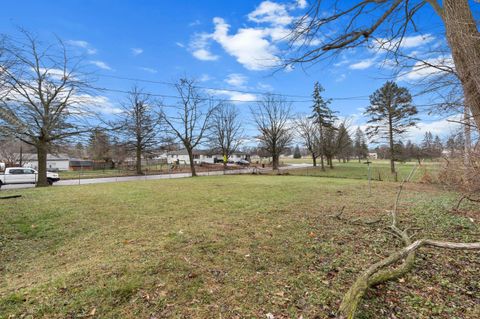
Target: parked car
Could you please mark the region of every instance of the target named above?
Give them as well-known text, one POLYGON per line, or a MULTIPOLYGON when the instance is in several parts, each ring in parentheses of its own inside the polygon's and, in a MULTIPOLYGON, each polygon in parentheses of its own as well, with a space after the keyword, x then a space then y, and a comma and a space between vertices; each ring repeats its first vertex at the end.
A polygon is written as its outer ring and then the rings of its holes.
POLYGON ((236 160, 236 164, 240 165, 244 165, 245 166, 250 165, 250 162, 246 160, 242 159, 237 161, 236 160))
MULTIPOLYGON (((35 184, 38 180, 38 172, 34 169, 22 167, 11 167, 5 169, 5 172, 0 174, 0 189, 2 185, 14 184, 35 184)), ((47 180, 50 185, 60 180, 58 173, 47 172, 47 180)))

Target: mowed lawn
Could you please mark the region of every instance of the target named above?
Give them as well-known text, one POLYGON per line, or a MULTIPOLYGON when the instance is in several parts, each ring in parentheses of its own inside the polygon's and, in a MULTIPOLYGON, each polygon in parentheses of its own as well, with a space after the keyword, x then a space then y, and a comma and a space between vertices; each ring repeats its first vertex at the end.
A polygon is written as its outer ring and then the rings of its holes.
MULTIPOLYGON (((360 272, 399 247, 400 243, 384 230, 389 218, 370 226, 347 223, 331 216, 345 206, 345 217, 369 220, 383 216, 392 206, 398 184, 373 181, 373 196, 367 196, 367 181, 351 179, 317 178, 297 176, 221 176, 176 180, 147 181, 4 191, 0 195, 22 194, 21 198, 0 201, 0 318, 267 318, 268 313, 277 318, 331 318, 349 286, 360 272)), ((398 281, 379 286, 368 293, 359 311, 359 318, 388 318, 392 313, 398 318, 480 318, 480 254, 471 252, 447 252, 426 248, 419 253, 414 271, 398 281)), ((448 211, 456 196, 427 185, 407 183, 400 209, 401 226, 415 227, 416 236, 463 241, 477 241, 480 235, 478 223, 448 211)))
MULTIPOLYGON (((321 170, 319 161, 316 167, 297 168, 288 170, 289 174, 293 175, 310 176, 330 177, 341 178, 364 179, 368 179, 368 166, 364 161, 352 160, 346 163, 335 161, 333 170, 326 165, 324 172, 321 170)), ((438 162, 427 162, 420 165, 416 162, 409 162, 401 163, 396 163, 397 178, 400 181, 407 177, 415 166, 417 168, 412 178, 414 181, 425 180, 435 180, 437 175, 438 169, 442 163, 438 162)), ((389 161, 385 160, 372 160, 370 166, 370 179, 380 181, 395 181, 395 176, 391 174, 389 161)), ((288 164, 297 164, 306 163, 311 164, 311 159, 307 158, 305 159, 289 159, 288 164)))

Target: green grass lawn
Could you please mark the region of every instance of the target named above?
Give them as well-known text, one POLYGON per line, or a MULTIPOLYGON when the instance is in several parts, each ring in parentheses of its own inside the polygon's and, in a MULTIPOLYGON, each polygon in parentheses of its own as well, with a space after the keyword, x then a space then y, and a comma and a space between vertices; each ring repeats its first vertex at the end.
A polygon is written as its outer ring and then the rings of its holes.
MULTIPOLYGON (((345 223, 330 216, 345 206, 345 217, 370 219, 386 215, 385 210, 391 208, 398 183, 373 182, 373 197, 366 194, 366 181, 351 179, 316 178, 297 176, 220 176, 175 180, 147 181, 3 191, 2 194, 21 194, 22 198, 0 201, 0 318, 265 318, 269 312, 277 318, 329 318, 337 308, 342 297, 359 272, 397 248, 399 243, 381 229, 389 223, 387 219, 372 227, 345 223)), ((398 282, 381 285, 367 294, 359 312, 359 318, 387 318, 393 312, 397 318, 478 318, 480 314, 480 255, 476 253, 442 251, 424 249, 419 253, 414 271, 398 282)), ((453 205, 454 195, 426 185, 407 184, 400 210, 400 224, 419 228, 417 237, 470 241, 479 240, 479 227, 466 218, 449 213, 445 208, 453 205)))
MULTIPOLYGON (((333 170, 326 166, 325 171, 322 171, 319 166, 299 169, 297 168, 288 170, 290 175, 313 176, 360 179, 368 179, 368 167, 365 161, 360 162, 356 161, 351 161, 346 163, 335 161, 333 170)), ((389 161, 383 160, 373 160, 370 165, 371 172, 370 172, 372 180, 388 181, 395 181, 395 175, 391 174, 389 161)), ((419 180, 427 174, 435 176, 439 163, 435 163, 427 162, 418 167, 413 177, 413 180, 419 180)), ((396 168, 398 176, 398 180, 402 180, 408 176, 414 167, 419 164, 416 162, 408 162, 404 163, 396 163, 396 168)))

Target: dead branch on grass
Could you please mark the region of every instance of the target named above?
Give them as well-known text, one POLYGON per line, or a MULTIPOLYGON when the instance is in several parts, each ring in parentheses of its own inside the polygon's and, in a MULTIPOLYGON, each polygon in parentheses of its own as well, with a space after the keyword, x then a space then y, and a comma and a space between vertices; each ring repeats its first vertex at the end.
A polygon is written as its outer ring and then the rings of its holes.
POLYGON ((393 210, 390 212, 392 223, 389 227, 390 232, 396 237, 402 240, 404 247, 390 255, 390 256, 372 265, 358 277, 345 295, 341 303, 339 310, 339 318, 344 318, 351 319, 355 318, 356 311, 360 302, 368 289, 377 285, 383 283, 399 278, 407 273, 413 268, 414 264, 416 251, 421 247, 428 246, 439 248, 461 250, 480 250, 480 242, 472 243, 459 243, 433 240, 429 239, 422 239, 412 242, 411 237, 408 233, 408 229, 401 229, 398 225, 397 215, 399 200, 405 184, 413 175, 417 167, 415 167, 406 179, 400 185, 395 200, 393 210), (402 262, 399 266, 392 269, 387 267, 397 264, 398 262, 402 262))

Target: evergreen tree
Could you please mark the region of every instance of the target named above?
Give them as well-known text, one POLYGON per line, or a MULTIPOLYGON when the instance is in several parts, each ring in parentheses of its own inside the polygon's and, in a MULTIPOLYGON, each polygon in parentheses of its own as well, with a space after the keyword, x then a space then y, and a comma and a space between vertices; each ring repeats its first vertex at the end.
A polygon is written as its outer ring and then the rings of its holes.
POLYGON ((89 139, 89 152, 92 159, 97 160, 102 160, 107 161, 111 159, 110 150, 110 143, 108 135, 104 132, 100 130, 93 130, 89 139))
POLYGON ((437 158, 442 156, 443 148, 444 150, 443 145, 439 136, 437 135, 436 134, 433 144, 433 156, 437 158))
POLYGON ((415 116, 418 112, 415 106, 412 105, 412 97, 407 88, 400 87, 394 82, 388 81, 379 89, 370 96, 370 105, 364 113, 370 116, 370 120, 368 120, 367 135, 370 137, 376 137, 382 139, 387 140, 389 144, 390 154, 391 172, 395 174, 395 164, 396 156, 395 145, 408 129, 416 124, 418 120, 415 116))
POLYGON ((332 111, 329 107, 331 100, 325 100, 321 94, 324 90, 322 86, 317 82, 316 82, 314 86, 313 99, 312 113, 311 117, 318 126, 319 131, 320 147, 321 168, 324 170, 324 158, 328 150, 327 148, 332 140, 327 141, 326 139, 327 135, 332 139, 332 135, 329 131, 327 134, 326 130, 334 129, 334 123, 336 119, 332 111))
POLYGON ((424 136, 421 146, 423 155, 428 158, 432 158, 434 155, 434 140, 433 135, 431 132, 427 131, 424 136))
POLYGON ((300 159, 302 157, 299 146, 297 144, 294 150, 293 158, 298 159, 300 159))
POLYGON ((343 160, 344 163, 350 159, 350 157, 353 153, 353 142, 351 138, 347 128, 345 124, 341 123, 338 128, 337 133, 336 131, 337 149, 336 154, 339 160, 343 160))
POLYGON ((354 143, 353 148, 354 156, 358 158, 359 163, 362 159, 364 159, 368 157, 368 148, 365 135, 363 131, 362 131, 360 127, 357 127, 354 138, 354 143))

